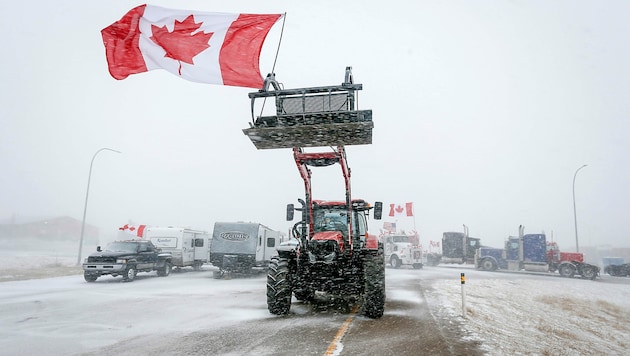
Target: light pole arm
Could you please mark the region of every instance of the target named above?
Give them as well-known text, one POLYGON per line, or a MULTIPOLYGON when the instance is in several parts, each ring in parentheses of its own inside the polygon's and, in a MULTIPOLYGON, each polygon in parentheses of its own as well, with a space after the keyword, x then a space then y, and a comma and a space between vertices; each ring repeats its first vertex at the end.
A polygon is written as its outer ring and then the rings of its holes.
POLYGON ((105 150, 120 153, 122 152, 113 149, 107 148, 101 148, 95 152, 91 160, 89 171, 87 186, 85 198, 83 215, 82 222, 79 248, 78 253, 77 266, 81 266, 81 259, 84 237, 85 225, 87 208, 92 170, 94 161, 96 157, 100 152, 105 150))
POLYGON ((576 243, 576 252, 579 252, 578 231, 577 222, 576 206, 575 197, 575 182, 577 174, 581 169, 587 166, 588 165, 583 165, 575 171, 573 179, 573 200, 574 220, 575 235, 576 243))

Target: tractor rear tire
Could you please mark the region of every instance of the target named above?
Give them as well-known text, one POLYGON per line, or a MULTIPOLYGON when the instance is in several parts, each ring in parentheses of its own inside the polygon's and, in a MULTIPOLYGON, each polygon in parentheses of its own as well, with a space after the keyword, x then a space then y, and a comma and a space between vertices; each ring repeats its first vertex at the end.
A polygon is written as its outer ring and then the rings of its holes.
POLYGON ((561 265, 560 264, 559 270, 558 268, 559 273, 562 277, 571 278, 575 275, 576 269, 572 264, 566 263, 561 265))
POLYGON ((267 274, 267 302, 269 313, 277 315, 284 315, 288 314, 291 306, 292 291, 291 278, 288 265, 288 260, 284 258, 273 257, 270 262, 267 274))
POLYGON ((384 307, 386 295, 385 288, 385 270, 384 255, 373 256, 369 255, 365 257, 364 264, 364 278, 365 288, 363 302, 363 309, 365 316, 374 319, 382 317, 384 311, 384 307))

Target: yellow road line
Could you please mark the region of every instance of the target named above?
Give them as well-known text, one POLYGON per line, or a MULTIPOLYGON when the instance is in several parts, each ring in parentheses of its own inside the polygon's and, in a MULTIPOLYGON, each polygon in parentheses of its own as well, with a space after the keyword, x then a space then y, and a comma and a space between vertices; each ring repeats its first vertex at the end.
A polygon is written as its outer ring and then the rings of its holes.
POLYGON ((332 356, 337 349, 341 340, 343 337, 354 318, 359 306, 355 305, 350 314, 350 315, 343 324, 338 331, 335 337, 331 343, 326 351, 325 356, 332 356))

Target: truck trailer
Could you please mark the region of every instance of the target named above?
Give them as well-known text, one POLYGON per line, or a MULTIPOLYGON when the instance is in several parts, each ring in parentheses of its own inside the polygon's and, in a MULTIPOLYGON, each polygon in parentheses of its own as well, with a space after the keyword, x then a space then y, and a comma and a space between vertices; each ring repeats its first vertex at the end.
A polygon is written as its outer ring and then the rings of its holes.
POLYGON ((276 255, 276 248, 285 238, 285 234, 279 231, 276 231, 262 224, 254 222, 215 222, 210 249, 210 262, 220 270, 214 272, 214 278, 221 278, 227 273, 250 273, 261 268, 266 269, 272 256, 276 255))
POLYGON ((151 241, 155 246, 165 252, 171 253, 172 257, 172 265, 176 268, 192 267, 196 271, 200 270, 203 264, 209 262, 209 254, 210 236, 208 232, 204 231, 181 227, 148 227, 144 229, 142 237, 147 240, 151 241))

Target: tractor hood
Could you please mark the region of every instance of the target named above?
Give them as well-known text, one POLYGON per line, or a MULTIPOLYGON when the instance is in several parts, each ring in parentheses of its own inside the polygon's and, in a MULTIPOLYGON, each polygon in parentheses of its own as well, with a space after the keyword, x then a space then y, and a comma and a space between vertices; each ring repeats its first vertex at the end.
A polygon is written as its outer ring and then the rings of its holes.
POLYGON ((319 232, 314 234, 312 240, 319 241, 329 241, 331 240, 337 242, 338 245, 341 251, 344 251, 345 244, 344 242, 343 235, 341 232, 337 231, 322 231, 324 232, 319 232))

